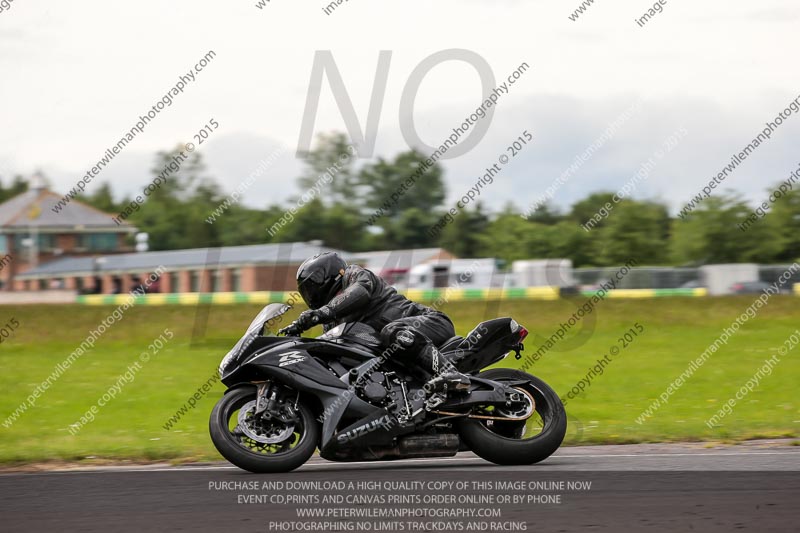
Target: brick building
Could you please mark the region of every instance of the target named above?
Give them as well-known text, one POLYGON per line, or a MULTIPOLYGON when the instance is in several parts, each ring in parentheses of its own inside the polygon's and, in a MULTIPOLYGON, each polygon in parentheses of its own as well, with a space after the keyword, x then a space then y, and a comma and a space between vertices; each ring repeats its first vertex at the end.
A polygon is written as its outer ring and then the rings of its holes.
POLYGON ((336 251, 347 260, 352 260, 352 254, 311 243, 279 243, 272 244, 164 251, 141 252, 92 257, 66 257, 40 265, 17 276, 15 282, 17 290, 39 290, 47 287, 54 279, 63 282, 64 287, 84 292, 94 292, 95 282, 99 283, 101 294, 125 293, 133 289, 138 279, 144 281, 153 273, 160 270, 164 272, 151 288, 153 292, 170 293, 192 293, 278 291, 296 290, 296 270, 306 258, 325 251, 336 251))
POLYGON ((60 289, 86 294, 119 294, 128 292, 157 272, 163 272, 156 283, 149 287, 152 293, 199 293, 277 291, 296 290, 296 269, 306 258, 325 251, 337 251, 345 260, 367 266, 399 288, 404 288, 408 272, 417 263, 453 258, 452 254, 440 248, 369 252, 354 254, 325 247, 318 241, 307 243, 285 243, 162 251, 134 252, 129 235, 138 231, 132 224, 112 222, 114 216, 72 199, 64 206, 62 196, 46 188, 44 181, 34 177, 30 190, 0 204, 0 284, 7 291, 40 291, 60 289))
MULTIPOLYGON (((32 285, 29 281, 22 282, 18 276, 65 256, 90 259, 98 254, 108 255, 133 251, 128 236, 138 230, 129 223, 116 224, 112 220, 113 215, 101 211, 73 199, 63 207, 63 196, 48 189, 42 177, 34 176, 31 180, 29 190, 0 204, 0 279, 0 286, 4 290, 21 290, 32 285)), ((52 288, 49 281, 34 284, 36 289, 52 288)), ((67 284, 58 288, 77 288, 67 284)))

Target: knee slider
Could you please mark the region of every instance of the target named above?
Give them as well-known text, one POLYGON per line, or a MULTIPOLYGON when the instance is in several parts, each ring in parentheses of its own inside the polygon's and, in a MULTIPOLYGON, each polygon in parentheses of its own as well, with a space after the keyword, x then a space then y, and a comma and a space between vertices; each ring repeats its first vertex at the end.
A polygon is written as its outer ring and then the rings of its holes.
POLYGON ((414 343, 414 334, 410 329, 400 324, 389 324, 381 330, 381 338, 385 345, 397 344, 403 347, 411 347, 414 343))
POLYGON ((422 336, 416 333, 413 329, 401 324, 389 324, 382 329, 381 334, 381 338, 385 346, 398 346, 403 353, 412 353, 417 351, 423 347, 426 343, 426 339, 422 336))

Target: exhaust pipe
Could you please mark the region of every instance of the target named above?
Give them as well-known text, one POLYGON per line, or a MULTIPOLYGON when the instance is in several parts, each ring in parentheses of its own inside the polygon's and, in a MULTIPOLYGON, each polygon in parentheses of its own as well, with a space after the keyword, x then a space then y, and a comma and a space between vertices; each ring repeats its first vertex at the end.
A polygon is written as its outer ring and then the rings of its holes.
POLYGON ((422 435, 412 435, 400 439, 397 447, 400 455, 411 457, 447 457, 455 455, 458 451, 460 443, 459 437, 453 433, 440 433, 442 434, 422 435))
POLYGON ((328 460, 341 462, 375 460, 393 460, 417 458, 451 457, 458 452, 461 444, 458 435, 454 433, 437 433, 439 434, 413 435, 399 438, 397 446, 385 447, 372 446, 368 448, 341 448, 333 452, 320 453, 321 457, 328 460))

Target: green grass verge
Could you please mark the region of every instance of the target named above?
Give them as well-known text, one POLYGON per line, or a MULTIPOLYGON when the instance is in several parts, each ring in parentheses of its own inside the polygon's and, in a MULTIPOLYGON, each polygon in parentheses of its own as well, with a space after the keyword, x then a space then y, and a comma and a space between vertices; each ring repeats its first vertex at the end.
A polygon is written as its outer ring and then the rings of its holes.
MULTIPOLYGON (((694 299, 608 300, 597 305, 595 327, 584 344, 576 343, 572 332, 529 369, 565 395, 636 321, 646 328, 626 349, 622 350, 581 395, 566 404, 570 419, 569 444, 710 440, 739 440, 763 437, 799 437, 800 404, 794 392, 800 370, 797 348, 781 359, 780 365, 713 430, 704 424, 780 347, 800 325, 800 308, 795 297, 775 297, 699 369, 653 416, 640 425, 635 420, 754 299, 750 297, 694 299)), ((218 383, 168 431, 163 426, 212 375, 222 357, 259 309, 255 304, 198 308, 177 306, 132 308, 112 327, 13 423, 0 426, 0 462, 104 458, 200 460, 219 459, 206 433, 208 414, 224 388, 218 383), (176 336, 135 374, 134 378, 74 436, 67 429, 89 410, 167 327, 176 336)), ((0 326, 15 318, 20 325, 0 346, 0 424, 13 412, 115 307, 66 306, 0 307, 0 326)), ((583 299, 567 301, 458 302, 442 308, 454 318, 459 334, 465 334, 479 321, 501 315, 513 316, 531 331, 525 354, 533 353, 535 335, 549 336, 573 314, 583 299)), ((522 364, 511 356, 499 365, 516 367, 522 364)))

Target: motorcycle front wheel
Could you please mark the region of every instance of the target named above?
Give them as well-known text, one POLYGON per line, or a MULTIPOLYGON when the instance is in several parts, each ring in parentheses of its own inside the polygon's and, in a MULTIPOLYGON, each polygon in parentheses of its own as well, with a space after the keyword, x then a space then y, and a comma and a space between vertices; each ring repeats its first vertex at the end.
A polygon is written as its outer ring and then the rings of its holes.
MULTIPOLYGON (((255 416, 255 411, 257 391, 255 387, 241 387, 225 394, 214 407, 210 417, 209 428, 211 439, 219 453, 233 464, 245 470, 255 473, 278 473, 292 471, 306 462, 313 454, 319 440, 319 426, 310 409, 301 402, 297 402, 297 419, 289 424, 274 418, 255 416)), ((285 396, 280 401, 296 402, 296 398, 285 396)))

